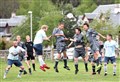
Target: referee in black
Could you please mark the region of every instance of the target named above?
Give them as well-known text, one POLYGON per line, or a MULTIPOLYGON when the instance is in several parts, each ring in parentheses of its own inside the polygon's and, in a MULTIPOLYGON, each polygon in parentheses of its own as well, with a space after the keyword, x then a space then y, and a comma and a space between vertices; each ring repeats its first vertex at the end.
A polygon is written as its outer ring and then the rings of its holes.
POLYGON ((30 39, 30 36, 28 35, 27 34, 26 39, 25 45, 27 50, 27 55, 28 55, 26 63, 27 63, 28 69, 30 74, 33 74, 31 73, 30 60, 32 60, 32 63, 33 71, 37 71, 35 69, 35 58, 33 54, 34 50, 33 49, 33 43, 30 39))

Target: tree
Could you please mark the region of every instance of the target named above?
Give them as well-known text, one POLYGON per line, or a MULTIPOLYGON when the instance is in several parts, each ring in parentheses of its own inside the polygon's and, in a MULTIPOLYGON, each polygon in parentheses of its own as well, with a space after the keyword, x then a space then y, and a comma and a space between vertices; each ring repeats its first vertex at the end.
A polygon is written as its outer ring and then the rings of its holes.
POLYGON ((92 27, 93 28, 98 32, 104 35, 111 33, 113 35, 118 35, 118 28, 119 30, 118 26, 114 26, 114 25, 109 18, 110 15, 109 10, 107 13, 103 14, 102 13, 99 19, 94 19, 92 23, 90 24, 92 27))
POLYGON ((22 39, 25 40, 25 36, 30 34, 29 19, 28 15, 26 14, 28 14, 28 12, 30 9, 33 13, 33 19, 32 17, 33 21, 33 35, 34 37, 37 31, 38 31, 40 26, 43 24, 47 24, 49 27, 50 28, 47 33, 49 35, 51 35, 52 31, 55 26, 57 26, 59 20, 60 21, 62 17, 61 11, 57 11, 59 10, 52 4, 53 3, 49 1, 51 0, 40 1, 42 0, 36 0, 38 1, 32 0, 27 0, 24 2, 20 1, 21 5, 20 3, 20 8, 17 12, 17 14, 22 14, 27 15, 28 20, 27 18, 26 22, 21 26, 17 27, 13 29, 12 30, 13 35, 12 38, 15 38, 16 35, 21 35, 22 39))
POLYGON ((0 0, 0 18, 10 18, 11 17, 11 13, 16 11, 19 7, 19 5, 18 0, 0 0))

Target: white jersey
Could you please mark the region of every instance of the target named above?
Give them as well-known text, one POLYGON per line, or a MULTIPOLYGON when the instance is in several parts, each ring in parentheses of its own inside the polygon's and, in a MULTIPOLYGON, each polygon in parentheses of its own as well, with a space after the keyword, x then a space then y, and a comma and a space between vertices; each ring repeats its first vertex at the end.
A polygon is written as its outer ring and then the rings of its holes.
POLYGON ((41 44, 43 41, 46 36, 47 38, 45 31, 43 30, 39 30, 36 34, 34 41, 34 44, 41 44))
POLYGON ((25 52, 25 50, 21 47, 19 46, 15 47, 13 46, 9 48, 9 52, 8 59, 15 60, 19 60, 19 53, 21 52, 25 52))
POLYGON ((104 43, 105 55, 106 57, 110 57, 115 56, 115 52, 116 48, 118 48, 117 42, 113 40, 109 41, 107 41, 104 43))

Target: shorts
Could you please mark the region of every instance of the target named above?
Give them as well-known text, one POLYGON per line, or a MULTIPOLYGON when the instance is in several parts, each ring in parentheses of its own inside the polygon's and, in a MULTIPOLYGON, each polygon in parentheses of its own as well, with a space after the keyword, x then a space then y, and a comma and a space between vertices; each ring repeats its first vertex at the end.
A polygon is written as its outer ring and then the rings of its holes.
POLYGON ((108 64, 109 62, 110 60, 112 64, 115 63, 116 63, 116 59, 114 55, 113 57, 105 57, 104 62, 108 64))
POLYGON ((99 43, 98 42, 94 42, 92 43, 91 43, 90 47, 93 54, 97 52, 95 51, 99 51, 99 43))
POLYGON ((42 44, 36 44, 32 47, 34 47, 36 54, 37 55, 43 55, 43 50, 42 52, 43 48, 42 44))
POLYGON ((56 48, 58 53, 62 53, 62 52, 66 51, 66 46, 64 42, 60 42, 56 44, 56 48))
POLYGON ((8 65, 12 66, 13 64, 18 67, 22 66, 22 62, 21 64, 20 60, 14 60, 8 59, 8 65))
POLYGON ((28 58, 27 56, 27 60, 35 60, 35 57, 33 56, 33 52, 27 52, 28 58))
POLYGON ((75 48, 74 51, 74 57, 77 58, 81 56, 83 58, 85 58, 85 48, 83 47, 81 48, 75 48))

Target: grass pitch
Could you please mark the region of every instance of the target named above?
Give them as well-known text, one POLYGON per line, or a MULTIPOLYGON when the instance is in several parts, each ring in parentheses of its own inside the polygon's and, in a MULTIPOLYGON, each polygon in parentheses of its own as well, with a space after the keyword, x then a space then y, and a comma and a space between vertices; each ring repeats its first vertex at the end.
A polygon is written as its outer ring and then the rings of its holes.
MULTIPOLYGON (((74 73, 74 65, 73 61, 69 61, 68 64, 71 70, 69 71, 64 69, 63 66, 63 62, 60 62, 59 65, 59 73, 54 72, 53 65, 54 67, 54 62, 50 60, 48 60, 46 61, 47 65, 48 65, 52 68, 51 69, 46 71, 47 72, 44 72, 39 69, 39 64, 37 60, 36 63, 36 71, 31 73, 33 74, 32 75, 26 74, 28 75, 22 75, 22 78, 17 78, 18 72, 19 72, 19 68, 18 68, 14 66, 11 69, 8 74, 6 79, 3 79, 3 76, 6 65, 7 67, 7 62, 3 61, 5 60, 0 59, 0 82, 120 82, 120 59, 117 59, 117 76, 113 76, 113 69, 112 64, 109 64, 108 67, 108 75, 106 76, 104 76, 104 72, 103 68, 102 71, 100 75, 97 75, 99 74, 93 76, 92 74, 91 76, 91 66, 89 62, 89 72, 85 72, 84 65, 82 61, 79 62, 79 72, 76 76, 74 73)), ((24 63, 25 68, 27 71, 28 73, 28 70, 26 64, 24 63)))

